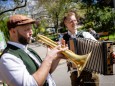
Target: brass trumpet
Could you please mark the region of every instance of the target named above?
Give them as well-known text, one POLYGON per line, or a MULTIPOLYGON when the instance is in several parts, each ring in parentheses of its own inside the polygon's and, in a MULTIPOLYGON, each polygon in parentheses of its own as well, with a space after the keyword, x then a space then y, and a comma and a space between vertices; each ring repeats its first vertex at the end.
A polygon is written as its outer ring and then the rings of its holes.
MULTIPOLYGON (((85 55, 78 55, 73 52, 70 50, 66 50, 61 52, 64 56, 75 64, 77 68, 78 72, 78 77, 80 75, 85 66, 91 55, 91 52, 85 55)), ((37 39, 38 39, 44 43, 52 48, 56 47, 57 45, 58 47, 58 43, 55 42, 49 38, 45 36, 39 34, 37 35, 37 39)))

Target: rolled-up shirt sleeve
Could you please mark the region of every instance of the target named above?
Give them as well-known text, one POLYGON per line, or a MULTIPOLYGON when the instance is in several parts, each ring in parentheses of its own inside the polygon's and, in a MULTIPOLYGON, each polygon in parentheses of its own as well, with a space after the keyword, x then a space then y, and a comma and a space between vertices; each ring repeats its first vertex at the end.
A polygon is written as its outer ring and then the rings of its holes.
POLYGON ((83 32, 83 36, 86 38, 87 38, 97 41, 89 32, 83 32))
POLYGON ((3 55, 2 56, 0 60, 0 76, 3 82, 6 82, 8 85, 13 86, 38 86, 37 83, 31 74, 29 74, 29 73, 26 68, 26 67, 21 59, 16 57, 16 56, 13 55, 8 53, 6 53, 3 55))

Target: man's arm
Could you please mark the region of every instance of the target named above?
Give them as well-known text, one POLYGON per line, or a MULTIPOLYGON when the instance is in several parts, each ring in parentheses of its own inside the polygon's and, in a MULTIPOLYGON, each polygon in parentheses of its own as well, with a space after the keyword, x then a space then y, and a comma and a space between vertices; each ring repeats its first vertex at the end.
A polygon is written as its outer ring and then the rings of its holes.
POLYGON ((51 68, 52 62, 53 60, 49 57, 51 56, 47 56, 42 63, 40 67, 33 75, 33 76, 36 81, 38 85, 39 86, 43 86, 44 82, 45 82, 51 68))
POLYGON ((48 75, 48 74, 53 72, 57 66, 60 60, 60 59, 64 57, 62 54, 59 53, 62 51, 67 50, 67 48, 62 49, 58 49, 58 47, 57 47, 53 49, 49 52, 48 53, 44 60, 43 61, 40 67, 33 75, 33 76, 38 84, 38 85, 42 86, 44 83, 48 75))
POLYGON ((85 38, 87 38, 97 41, 89 32, 83 32, 84 39, 85 38))
POLYGON ((27 71, 26 67, 21 59, 16 57, 17 56, 12 55, 8 53, 4 53, 6 54, 3 54, 0 60, 0 76, 2 80, 6 82, 9 86, 37 86, 37 82, 35 80, 32 75, 29 75, 31 74, 27 71))

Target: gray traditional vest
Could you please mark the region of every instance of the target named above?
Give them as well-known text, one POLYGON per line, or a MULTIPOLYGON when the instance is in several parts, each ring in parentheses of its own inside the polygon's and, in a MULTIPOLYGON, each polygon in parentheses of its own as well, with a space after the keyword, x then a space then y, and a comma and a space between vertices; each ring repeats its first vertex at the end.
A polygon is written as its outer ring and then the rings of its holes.
MULTIPOLYGON (((23 61, 28 71, 31 75, 37 71, 39 67, 34 61, 35 60, 32 60, 30 56, 25 52, 21 49, 13 45, 9 44, 7 44, 7 47, 5 49, 2 54, 7 53, 7 52, 14 55, 19 58, 23 61)), ((28 49, 29 51, 36 56, 36 57, 42 64, 42 60, 41 59, 35 51, 29 48, 28 49)), ((48 86, 47 80, 44 85, 44 86, 48 86)), ((1 56, 2 56, 2 55, 1 54, 1 56)))

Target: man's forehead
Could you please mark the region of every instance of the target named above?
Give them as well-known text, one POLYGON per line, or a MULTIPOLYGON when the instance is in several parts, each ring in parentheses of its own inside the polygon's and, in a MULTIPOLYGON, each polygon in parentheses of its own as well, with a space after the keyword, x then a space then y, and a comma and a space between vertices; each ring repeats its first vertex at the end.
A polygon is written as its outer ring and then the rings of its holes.
POLYGON ((67 16, 66 20, 75 20, 77 18, 73 15, 68 17, 67 16))

